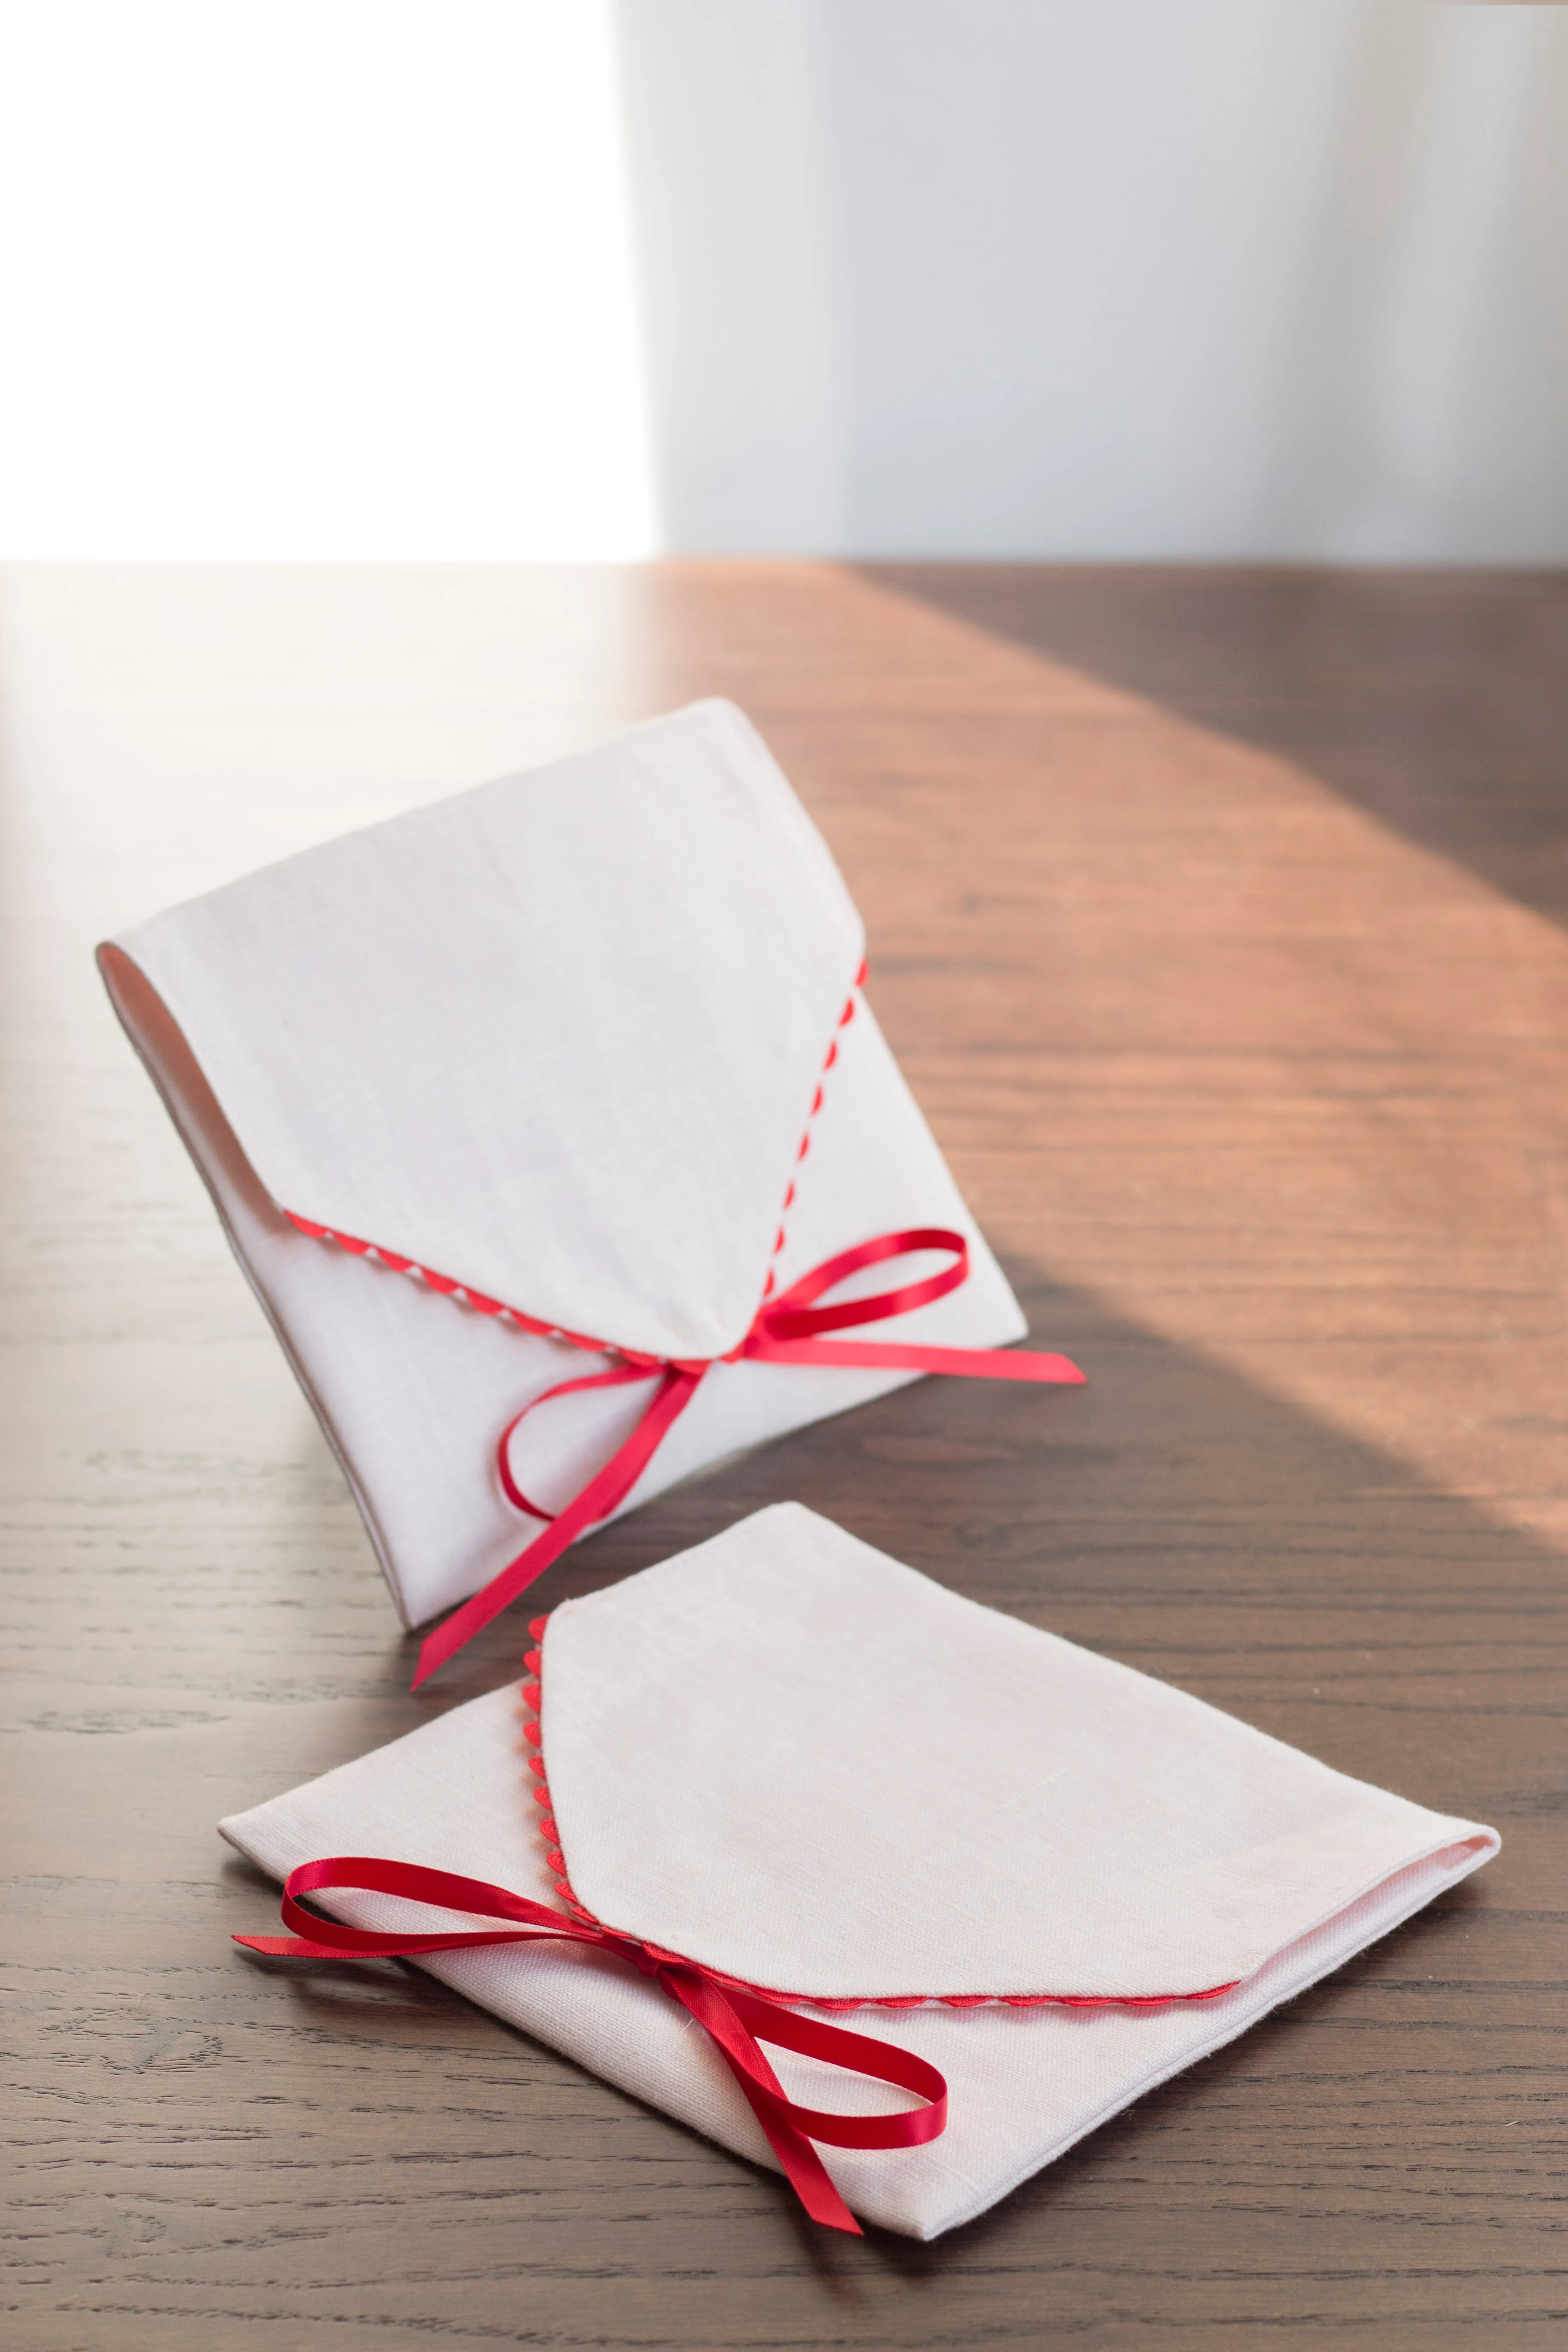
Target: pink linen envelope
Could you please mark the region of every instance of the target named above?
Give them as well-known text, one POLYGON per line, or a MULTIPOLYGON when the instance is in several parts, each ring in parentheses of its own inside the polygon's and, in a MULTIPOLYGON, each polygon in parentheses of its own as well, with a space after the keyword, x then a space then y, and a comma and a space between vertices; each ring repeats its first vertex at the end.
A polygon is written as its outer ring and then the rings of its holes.
MULTIPOLYGON (((968 1246, 968 1279, 886 1328, 898 1341, 989 1350, 1023 1336, 1025 1322, 860 995, 864 927, 826 849, 760 738, 735 707, 715 700, 647 724, 596 749, 328 843, 145 922, 99 950, 111 998, 208 1186, 237 1256, 345 1470, 404 1622, 420 1625, 490 1581, 529 1534, 497 1476, 496 1441, 521 1407, 607 1361, 548 1332, 655 1358, 722 1359, 744 1339, 761 1303, 836 1255, 900 1228, 945 1228, 968 1246)), ((918 1378, 909 1370, 720 1360, 617 1507, 628 1508, 708 1464, 918 1378)), ((511 1461, 520 1488, 557 1511, 638 1423, 646 1384, 556 1399, 516 1433, 511 1461)))
MULTIPOLYGON (((1180 1691, 951 1593, 796 1504, 784 1504, 542 1621, 533 1736, 524 1693, 507 1687, 221 1826, 224 1836, 275 1877, 326 1855, 374 1855, 479 1877, 815 2015, 917 2053, 948 2080, 948 2127, 922 2147, 821 2150, 838 2191, 861 2219, 925 2240, 973 2218, 1104 2120, 1324 1976, 1492 1856, 1498 1834, 1346 1777, 1180 1691)), ((658 1984, 604 1952, 535 1944, 425 1957, 430 1973, 603 2076, 758 2163, 774 2158, 716 2047, 658 1984)), ((885 2112, 887 2089, 810 2059, 773 2053, 788 2097, 819 2110, 885 2112)), ((447 1916, 384 1895, 347 1892, 315 1898, 334 1917, 363 1928, 428 1929, 447 1916)))

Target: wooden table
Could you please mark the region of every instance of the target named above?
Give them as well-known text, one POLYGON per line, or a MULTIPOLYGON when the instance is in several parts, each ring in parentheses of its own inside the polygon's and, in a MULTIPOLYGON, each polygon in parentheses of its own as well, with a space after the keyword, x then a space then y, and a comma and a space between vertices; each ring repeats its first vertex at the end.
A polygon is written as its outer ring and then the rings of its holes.
POLYGON ((4 582, 5 1463, 7 2146, 26 2159, 6 2218, 8 2340, 19 2352, 510 2344, 636 2348, 1324 2346, 1477 2352, 1568 2341, 1568 2283, 1554 2181, 1564 1962, 1562 1624, 1567 1532, 1568 583, 1551 577, 679 565, 641 569, 22 570, 4 582), (506 1621, 425 1702, 342 1485, 91 971, 96 936, 268 858, 710 691, 734 695, 759 721, 826 834, 868 919, 876 1008, 1042 1339, 1080 1358, 1093 1386, 1077 1396, 935 1381, 794 1438, 641 1511, 551 1572, 547 1601, 622 1576, 771 1499, 795 1495, 961 1590, 1169 1679, 1352 1772, 1502 1827, 1500 1861, 1260 2029, 1125 2114, 978 2223, 931 2246, 814 2234, 776 2184, 410 1973, 268 1971, 226 1940, 273 1917, 274 1895, 217 1843, 213 1823, 514 1673, 521 1628, 506 1621))

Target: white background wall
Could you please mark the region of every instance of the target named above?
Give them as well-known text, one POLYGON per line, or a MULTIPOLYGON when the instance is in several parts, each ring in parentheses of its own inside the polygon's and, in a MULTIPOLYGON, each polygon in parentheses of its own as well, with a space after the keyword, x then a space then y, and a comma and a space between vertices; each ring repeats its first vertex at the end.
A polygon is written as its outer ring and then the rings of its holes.
POLYGON ((0 0, 0 555, 232 558, 606 556, 647 552, 656 531, 609 0, 0 0))
POLYGON ((656 548, 887 553, 1568 561, 1568 7, 1429 5, 1429 0, 0 0, 0 555, 501 558, 639 555, 656 548))
POLYGON ((1568 8, 1385 5, 1384 0, 619 0, 617 13, 666 528, 678 546, 886 553, 1563 561, 1568 555, 1568 8))

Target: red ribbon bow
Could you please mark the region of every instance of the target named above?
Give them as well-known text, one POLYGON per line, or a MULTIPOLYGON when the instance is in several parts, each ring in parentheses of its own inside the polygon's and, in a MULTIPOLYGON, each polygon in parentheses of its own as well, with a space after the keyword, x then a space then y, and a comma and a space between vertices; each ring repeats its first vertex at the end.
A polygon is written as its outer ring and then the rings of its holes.
POLYGON ((883 1234, 826 1260, 760 1309, 746 1339, 723 1360, 678 1360, 631 1355, 612 1370, 560 1383, 530 1402, 502 1432, 497 1455, 500 1482, 512 1505, 551 1526, 424 1641, 413 1685, 415 1690, 526 1589, 581 1533, 616 1510, 715 1362, 756 1360, 816 1366, 906 1370, 1062 1384, 1083 1384, 1085 1376, 1069 1360, 1058 1354, 894 1343, 824 1340, 820 1334, 908 1313, 953 1291, 969 1277, 968 1244, 963 1235, 948 1229, 921 1228, 883 1234), (511 1435, 526 1415, 557 1396, 655 1379, 660 1383, 635 1431, 558 1516, 528 1500, 512 1477, 508 1454, 511 1435), (867 1266, 924 1251, 950 1252, 954 1263, 934 1276, 880 1293, 823 1307, 815 1304, 823 1295, 867 1266))
POLYGON ((280 1908, 292 1937, 235 1937, 237 1943, 267 1955, 335 1959, 345 1956, 405 1956, 540 1940, 595 1946, 629 1963, 682 2005, 717 2044, 808 2214, 827 2226, 861 2234, 812 2143, 886 2150, 926 2144, 942 2133, 947 2120, 947 2082, 931 2063, 897 2046, 798 2015, 761 1996, 719 1981, 695 1963, 662 1954, 633 1937, 575 1920, 495 1885, 424 1866, 368 1857, 334 1857, 307 1863, 288 1874, 280 1908), (759 2045, 763 2041, 908 2091, 928 2103, 922 2108, 873 2116, 850 2116, 804 2107, 789 2100, 759 2045), (372 1890, 477 1916, 519 1923, 502 1929, 384 1934, 340 1925, 302 1908, 298 1896, 326 1888, 372 1890))

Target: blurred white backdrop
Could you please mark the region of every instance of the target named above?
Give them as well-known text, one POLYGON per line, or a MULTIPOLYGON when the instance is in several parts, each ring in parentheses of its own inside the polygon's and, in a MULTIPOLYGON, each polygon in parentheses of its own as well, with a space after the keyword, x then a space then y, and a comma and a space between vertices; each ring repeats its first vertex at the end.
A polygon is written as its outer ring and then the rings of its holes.
POLYGON ((1568 8, 1387 0, 0 0, 0 555, 470 558, 628 557, 669 549, 814 553, 1529 562, 1568 560, 1568 8))
POLYGON ((1559 561, 1568 556, 1568 8, 1439 6, 1424 0, 617 0, 667 530, 676 545, 861 553, 1559 561))
POLYGON ((0 555, 182 558, 624 557, 647 553, 657 540, 608 0, 0 0, 0 555))

